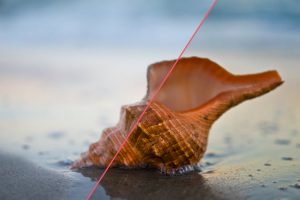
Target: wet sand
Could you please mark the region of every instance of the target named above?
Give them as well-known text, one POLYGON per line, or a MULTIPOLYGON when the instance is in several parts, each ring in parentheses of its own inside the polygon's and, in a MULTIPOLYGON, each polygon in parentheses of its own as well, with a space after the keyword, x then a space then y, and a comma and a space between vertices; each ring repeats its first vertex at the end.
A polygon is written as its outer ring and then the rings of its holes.
MULTIPOLYGON (((0 154, 1 185, 0 190, 1 199, 85 199, 102 172, 102 169, 92 168, 76 171, 70 171, 69 166, 74 159, 78 158, 80 153, 86 150, 89 144, 99 138, 103 128, 113 125, 118 120, 120 106, 141 99, 146 91, 146 66, 153 61, 175 57, 171 55, 155 55, 151 52, 136 58, 133 51, 118 59, 127 59, 129 70, 109 52, 99 57, 98 52, 94 54, 79 52, 77 57, 66 53, 59 56, 54 52, 47 56, 40 52, 23 52, 23 57, 16 53, 0 51, 5 56, 0 58, 0 65, 11 69, 0 74, 0 118, 0 143, 5 152, 0 154), (44 63, 49 65, 43 70, 36 70, 44 63), (28 71, 19 72, 29 66, 28 71), (15 62, 14 57, 21 57, 15 62), (108 70, 115 66, 116 70, 108 70), (114 82, 109 81, 114 76, 114 82), (80 68, 84 64, 86 68, 80 68)), ((285 82, 280 88, 262 97, 252 100, 232 109, 218 120, 210 132, 208 149, 205 157, 200 163, 202 171, 172 177, 161 175, 158 171, 111 169, 97 190, 92 199, 239 199, 299 199, 300 169, 300 113, 299 98, 298 61, 296 57, 289 57, 256 53, 245 54, 218 52, 200 52, 196 51, 189 54, 212 58, 229 70, 238 73, 251 73, 276 68, 282 75, 285 82)))
POLYGON ((8 199, 12 200, 25 199, 30 199, 34 200, 43 199, 65 199, 66 191, 70 184, 70 181, 64 176, 52 170, 47 170, 24 159, 19 156, 15 156, 7 153, 0 152, 0 161, 1 165, 0 170, 0 199, 4 200, 8 199))

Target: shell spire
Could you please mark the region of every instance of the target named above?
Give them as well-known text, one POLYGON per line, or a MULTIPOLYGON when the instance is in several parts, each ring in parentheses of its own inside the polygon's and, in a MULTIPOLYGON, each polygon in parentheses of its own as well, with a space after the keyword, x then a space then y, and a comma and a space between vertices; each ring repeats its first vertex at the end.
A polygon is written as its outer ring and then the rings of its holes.
MULTIPOLYGON (((274 89, 283 83, 279 75, 276 71, 269 71, 261 73, 248 75, 234 75, 229 72, 211 60, 197 57, 183 58, 178 62, 176 67, 161 89, 153 102, 121 151, 114 162, 114 166, 133 167, 138 167, 147 166, 157 168, 166 173, 170 174, 182 169, 185 166, 197 164, 203 156, 206 149, 210 127, 224 112, 244 101, 250 99, 260 96, 274 89)), ((154 94, 166 74, 170 69, 175 60, 155 63, 149 66, 147 75, 148 83, 148 87, 147 94, 141 102, 131 105, 123 106, 121 110, 121 115, 119 123, 114 127, 105 129, 99 141, 91 145, 88 151, 82 155, 80 159, 73 164, 72 168, 78 168, 93 165, 104 167, 108 164, 122 143, 125 139, 128 132, 154 94)))

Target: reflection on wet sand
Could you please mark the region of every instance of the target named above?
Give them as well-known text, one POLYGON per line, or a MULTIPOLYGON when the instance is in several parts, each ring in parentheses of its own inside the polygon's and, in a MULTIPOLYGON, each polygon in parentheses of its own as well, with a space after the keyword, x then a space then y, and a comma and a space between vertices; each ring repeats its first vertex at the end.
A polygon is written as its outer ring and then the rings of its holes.
MULTIPOLYGON (((154 199, 158 200, 173 199, 221 199, 206 182, 205 178, 203 176, 196 172, 191 173, 179 176, 165 176, 154 170, 135 170, 115 169, 111 169, 102 181, 101 186, 109 197, 113 199, 115 198, 126 199, 154 199)), ((92 181, 96 181, 99 177, 103 170, 96 168, 87 168, 78 171, 84 176, 89 177, 92 181)), ((97 195, 96 191, 95 198, 97 195)))

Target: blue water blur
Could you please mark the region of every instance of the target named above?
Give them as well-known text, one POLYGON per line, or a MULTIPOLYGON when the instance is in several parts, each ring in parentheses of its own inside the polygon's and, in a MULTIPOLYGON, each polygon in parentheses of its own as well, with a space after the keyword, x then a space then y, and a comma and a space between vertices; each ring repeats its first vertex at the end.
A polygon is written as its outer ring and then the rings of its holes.
MULTIPOLYGON (((208 8, 213 1, 209 0, 194 1, 190 0, 183 1, 161 0, 148 1, 144 0, 117 0, 113 1, 105 0, 92 0, 88 1, 72 0, 47 0, 43 1, 35 0, 0 0, 0 44, 5 45, 27 46, 29 45, 85 47, 121 46, 150 47, 164 46, 171 47, 184 44, 189 36, 208 8)), ((225 45, 235 48, 269 47, 282 48, 287 48, 299 46, 300 20, 300 2, 296 0, 253 0, 249 1, 243 0, 220 0, 211 14, 201 34, 203 40, 202 45, 207 46, 221 48, 225 45), (205 41, 215 41, 209 43, 205 41)))

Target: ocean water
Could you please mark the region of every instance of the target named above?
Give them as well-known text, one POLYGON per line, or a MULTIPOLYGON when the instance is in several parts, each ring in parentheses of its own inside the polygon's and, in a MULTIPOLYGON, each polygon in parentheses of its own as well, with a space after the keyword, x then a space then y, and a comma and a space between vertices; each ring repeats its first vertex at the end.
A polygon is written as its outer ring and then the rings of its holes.
MULTIPOLYGON (((41 1, 35 0, 0 0, 0 46, 33 46, 54 47, 90 48, 119 47, 168 48, 177 48, 183 46, 210 5, 214 1, 210 0, 194 1, 190 0, 186 1, 156 0, 150 2, 145 0, 115 1, 103 0, 99 1, 95 0, 88 1, 70 0, 41 1)), ((195 43, 192 48, 239 48, 243 49, 261 47, 259 48, 293 49, 299 45, 300 2, 296 0, 266 0, 262 1, 256 0, 228 0, 224 1, 220 0, 212 12, 203 29, 199 34, 201 38, 199 44, 195 43)))

